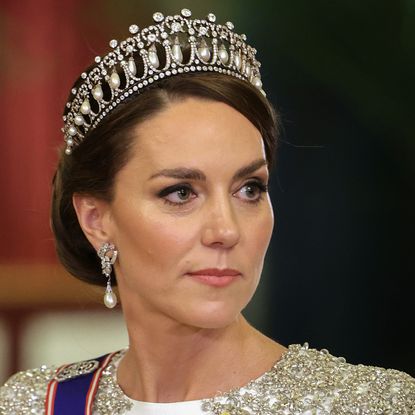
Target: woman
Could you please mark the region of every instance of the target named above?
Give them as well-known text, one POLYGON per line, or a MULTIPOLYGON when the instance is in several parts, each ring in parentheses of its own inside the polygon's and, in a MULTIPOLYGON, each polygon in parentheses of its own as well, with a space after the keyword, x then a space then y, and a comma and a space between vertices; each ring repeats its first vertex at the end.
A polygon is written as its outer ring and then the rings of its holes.
POLYGON ((65 112, 63 129, 66 142, 53 183, 52 223, 60 259, 73 275, 89 282, 106 286, 103 302, 111 309, 118 302, 111 285, 117 283, 130 340, 130 348, 103 357, 58 368, 42 368, 20 373, 9 380, 0 392, 1 414, 243 414, 412 413, 415 409, 415 381, 407 375, 396 371, 348 364, 324 351, 311 350, 306 346, 292 345, 288 349, 261 334, 248 324, 241 314, 257 288, 273 225, 273 214, 266 187, 277 136, 276 117, 263 92, 255 50, 245 43, 246 38, 233 33, 233 24, 218 25, 211 13, 206 20, 192 20, 190 10, 183 9, 180 16, 154 15, 155 24, 140 31, 135 25, 130 28, 131 37, 120 43, 111 40, 113 50, 82 75, 73 89, 65 112))

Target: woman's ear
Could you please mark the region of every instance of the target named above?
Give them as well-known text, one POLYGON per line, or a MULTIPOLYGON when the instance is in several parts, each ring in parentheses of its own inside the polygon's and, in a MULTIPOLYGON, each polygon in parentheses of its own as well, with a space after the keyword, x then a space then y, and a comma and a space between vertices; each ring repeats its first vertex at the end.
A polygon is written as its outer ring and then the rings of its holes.
POLYGON ((102 244, 111 240, 111 236, 109 232, 109 223, 110 211, 108 202, 98 199, 94 197, 80 194, 74 194, 72 200, 73 205, 76 212, 79 223, 86 237, 97 251, 102 244))

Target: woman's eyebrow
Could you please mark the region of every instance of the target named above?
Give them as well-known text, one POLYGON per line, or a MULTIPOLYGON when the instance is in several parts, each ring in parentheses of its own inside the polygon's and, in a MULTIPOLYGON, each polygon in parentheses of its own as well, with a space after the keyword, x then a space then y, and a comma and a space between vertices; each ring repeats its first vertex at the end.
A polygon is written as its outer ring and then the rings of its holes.
POLYGON ((150 180, 161 176, 164 177, 179 179, 193 180, 206 181, 206 177, 204 173, 197 169, 193 169, 182 167, 177 167, 179 168, 164 169, 152 175, 149 179, 150 180))
MULTIPOLYGON (((206 176, 201 170, 192 168, 178 167, 179 168, 164 169, 152 175, 149 180, 159 177, 165 177, 178 179, 185 180, 191 180, 206 181, 206 176)), ((261 167, 267 165, 267 161, 263 159, 259 159, 254 161, 248 165, 241 168, 233 175, 233 180, 237 180, 247 176, 251 174, 257 170, 261 167)))
POLYGON ((250 175, 260 168, 267 165, 268 164, 266 160, 261 158, 261 159, 256 160, 251 163, 248 165, 241 168, 234 174, 233 179, 234 180, 238 180, 250 175))

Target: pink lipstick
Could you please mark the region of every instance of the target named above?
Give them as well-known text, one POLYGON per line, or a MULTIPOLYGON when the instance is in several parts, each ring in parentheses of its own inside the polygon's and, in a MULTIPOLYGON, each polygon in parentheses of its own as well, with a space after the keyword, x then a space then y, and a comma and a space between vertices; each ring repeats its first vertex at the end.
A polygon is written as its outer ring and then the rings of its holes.
POLYGON ((217 287, 223 287, 228 285, 237 280, 241 275, 239 271, 232 269, 224 269, 210 268, 187 273, 189 276, 198 281, 205 284, 217 287))

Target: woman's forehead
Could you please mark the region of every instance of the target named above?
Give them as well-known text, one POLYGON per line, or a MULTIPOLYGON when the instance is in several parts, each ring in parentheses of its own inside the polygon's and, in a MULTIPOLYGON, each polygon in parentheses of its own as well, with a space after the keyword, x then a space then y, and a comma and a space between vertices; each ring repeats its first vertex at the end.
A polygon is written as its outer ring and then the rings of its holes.
POLYGON ((176 150, 177 155, 186 155, 191 154, 195 156, 201 153, 219 154, 223 156, 230 155, 229 153, 259 152, 263 151, 262 137, 257 128, 243 115, 229 105, 215 101, 189 98, 182 101, 171 103, 161 112, 137 126, 134 132, 135 136, 135 153, 139 156, 152 156, 156 157, 171 156, 171 151, 176 150))

